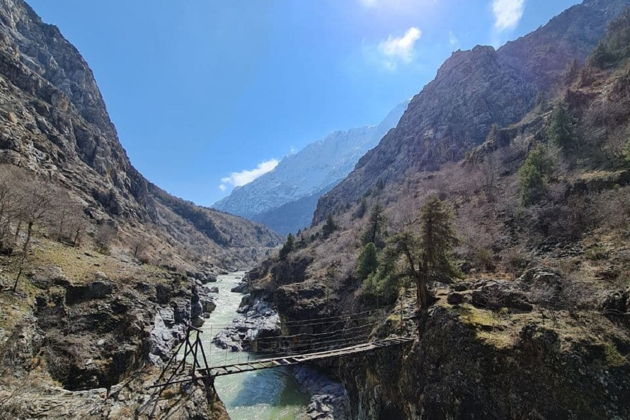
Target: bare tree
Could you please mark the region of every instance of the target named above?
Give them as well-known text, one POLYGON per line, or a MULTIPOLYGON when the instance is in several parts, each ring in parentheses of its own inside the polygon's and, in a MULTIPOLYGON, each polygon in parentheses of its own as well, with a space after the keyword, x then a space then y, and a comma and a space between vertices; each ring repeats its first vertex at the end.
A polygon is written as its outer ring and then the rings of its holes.
POLYGON ((139 238, 134 239, 131 244, 133 255, 134 258, 143 259, 143 255, 147 248, 148 248, 148 244, 145 238, 137 237, 139 238))
POLYGON ((54 198, 52 211, 48 213, 49 226, 57 241, 65 242, 69 242, 76 246, 78 243, 80 235, 86 227, 83 208, 82 204, 73 199, 67 191, 59 191, 54 198))
POLYGON ((25 260, 26 260, 31 240, 34 226, 42 222, 47 214, 50 210, 53 199, 54 189, 37 181, 32 180, 21 185, 21 190, 19 194, 19 211, 18 216, 19 220, 18 224, 21 225, 22 223, 26 225, 26 237, 22 247, 22 255, 19 264, 18 272, 12 290, 15 292, 23 270, 25 260))
POLYGON ((114 240, 117 236, 117 231, 116 227, 109 223, 105 222, 98 227, 95 237, 96 246, 98 247, 99 252, 108 253, 112 244, 114 240))

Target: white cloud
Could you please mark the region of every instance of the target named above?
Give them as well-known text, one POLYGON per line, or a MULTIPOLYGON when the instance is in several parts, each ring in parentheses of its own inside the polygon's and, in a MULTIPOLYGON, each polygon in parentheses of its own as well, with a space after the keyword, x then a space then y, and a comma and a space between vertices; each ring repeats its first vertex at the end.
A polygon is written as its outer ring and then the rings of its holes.
POLYGON ((256 168, 251 170, 243 170, 239 172, 233 172, 228 176, 222 178, 219 187, 220 191, 224 191, 228 188, 228 184, 234 187, 239 187, 247 184, 253 181, 259 177, 273 170, 278 165, 279 161, 275 159, 269 159, 271 160, 264 161, 258 164, 256 168))
POLYGON ((518 24, 523 14, 525 0, 492 0, 492 10, 494 17, 494 26, 496 30, 501 31, 515 28, 518 24))
POLYGON ((416 27, 411 27, 406 31, 404 35, 400 37, 396 37, 389 35, 387 39, 378 44, 377 49, 381 57, 382 64, 389 70, 395 70, 399 63, 409 63, 413 60, 415 49, 414 51, 415 45, 422 35, 421 30, 416 27))

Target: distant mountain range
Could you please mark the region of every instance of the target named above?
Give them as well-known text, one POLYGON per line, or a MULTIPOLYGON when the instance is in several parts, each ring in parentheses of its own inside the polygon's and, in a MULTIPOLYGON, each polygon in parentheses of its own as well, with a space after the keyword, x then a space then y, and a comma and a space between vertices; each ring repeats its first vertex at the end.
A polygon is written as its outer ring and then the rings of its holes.
POLYGON ((215 203, 212 207, 262 223, 283 234, 287 234, 309 226, 319 197, 329 191, 351 172, 360 158, 369 150, 377 145, 381 138, 398 123, 409 102, 405 101, 394 108, 380 124, 333 132, 323 139, 310 144, 298 152, 283 158, 274 170, 243 186, 235 188, 229 196, 215 203))

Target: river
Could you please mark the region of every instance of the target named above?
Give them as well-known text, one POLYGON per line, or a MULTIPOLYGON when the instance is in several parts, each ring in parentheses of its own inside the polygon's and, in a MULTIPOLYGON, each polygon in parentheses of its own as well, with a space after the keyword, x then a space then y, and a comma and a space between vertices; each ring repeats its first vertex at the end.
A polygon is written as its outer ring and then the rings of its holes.
MULTIPOLYGON (((291 420, 304 411, 309 402, 309 395, 301 392, 297 383, 284 367, 275 368, 218 377, 215 381, 215 387, 232 420, 291 420)), ((230 290, 239 283, 245 273, 241 271, 224 275, 218 276, 218 281, 212 285, 218 287, 219 293, 215 302, 217 306, 202 328, 204 341, 204 347, 212 365, 220 364, 226 360, 233 360, 237 358, 241 361, 247 360, 248 356, 253 357, 245 352, 227 352, 211 343, 211 338, 219 331, 211 325, 231 323, 233 319, 243 316, 236 312, 243 296, 241 293, 235 293, 230 290)))

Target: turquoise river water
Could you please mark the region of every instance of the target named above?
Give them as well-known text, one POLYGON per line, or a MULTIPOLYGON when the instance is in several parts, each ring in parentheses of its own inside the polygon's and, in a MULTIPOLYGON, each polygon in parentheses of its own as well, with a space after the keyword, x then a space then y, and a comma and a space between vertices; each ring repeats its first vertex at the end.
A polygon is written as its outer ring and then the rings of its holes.
MULTIPOLYGON (((219 377, 215 379, 215 387, 230 416, 234 420, 291 420, 304 410, 309 401, 309 395, 301 392, 298 385, 285 368, 274 368, 219 377)), ((216 325, 231 323, 233 319, 243 316, 236 311, 244 295, 229 290, 237 285, 243 277, 244 272, 236 272, 225 275, 219 276, 217 282, 211 285, 218 287, 219 291, 216 301, 216 308, 202 328, 203 332, 204 348, 209 359, 209 364, 213 365, 220 364, 226 361, 246 361, 248 357, 253 357, 245 352, 227 352, 211 343, 211 339, 218 331, 216 325)))

